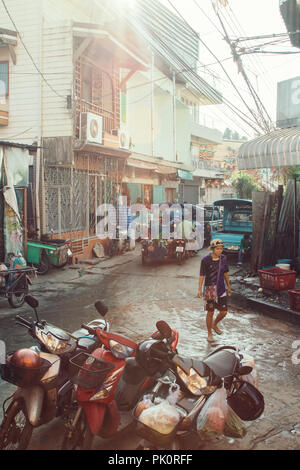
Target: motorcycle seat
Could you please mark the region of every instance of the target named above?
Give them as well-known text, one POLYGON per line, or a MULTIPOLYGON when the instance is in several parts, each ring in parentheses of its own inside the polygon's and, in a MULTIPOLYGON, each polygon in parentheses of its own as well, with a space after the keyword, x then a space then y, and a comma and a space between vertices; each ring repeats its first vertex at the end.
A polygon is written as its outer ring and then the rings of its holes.
POLYGON ((94 337, 88 336, 88 331, 82 328, 78 330, 77 330, 71 334, 76 338, 80 338, 78 342, 78 346, 85 349, 88 353, 90 353, 96 348, 97 344, 99 341, 97 337, 92 338, 94 337))
POLYGON ((196 371, 197 372, 203 377, 208 377, 209 375, 209 368, 203 362, 199 360, 194 360, 193 358, 192 363, 193 361, 193 367, 196 371))

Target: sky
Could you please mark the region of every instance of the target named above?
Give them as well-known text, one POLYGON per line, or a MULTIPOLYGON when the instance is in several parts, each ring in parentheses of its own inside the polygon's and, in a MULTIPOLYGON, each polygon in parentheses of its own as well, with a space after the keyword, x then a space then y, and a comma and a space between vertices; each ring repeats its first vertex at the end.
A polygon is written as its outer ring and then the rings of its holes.
MULTIPOLYGON (((242 55, 242 62, 247 75, 274 124, 276 124, 277 82, 300 76, 300 49, 292 47, 287 35, 283 38, 272 38, 283 40, 280 44, 266 46, 262 49, 269 53, 242 55), (270 54, 269 52, 298 52, 293 54, 270 54)), ((159 0, 176 14, 175 7, 178 11, 200 36, 201 39, 221 62, 231 79, 237 87, 245 102, 251 109, 255 109, 255 104, 250 94, 246 84, 233 61, 229 45, 224 39, 224 35, 221 24, 212 6, 212 0, 159 0)), ((279 10, 279 0, 227 0, 227 6, 221 5, 221 0, 213 0, 218 2, 219 14, 231 39, 283 33, 287 32, 279 10)), ((202 76, 219 90, 227 100, 250 117, 250 113, 234 89, 224 71, 213 56, 200 41, 200 63, 199 74, 208 69, 202 76)), ((201 123, 210 127, 214 127, 224 131, 227 127, 238 132, 248 138, 253 138, 256 134, 252 127, 242 120, 227 105, 201 107, 201 123)), ((257 39, 240 43, 251 47, 259 45, 267 40, 257 39)))

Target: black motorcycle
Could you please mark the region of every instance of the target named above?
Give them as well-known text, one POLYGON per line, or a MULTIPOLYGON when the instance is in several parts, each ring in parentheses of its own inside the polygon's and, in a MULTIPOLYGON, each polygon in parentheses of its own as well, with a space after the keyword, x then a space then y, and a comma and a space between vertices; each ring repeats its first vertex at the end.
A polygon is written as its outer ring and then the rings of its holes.
MULTIPOLYGON (((83 350, 90 353, 100 345, 96 335, 91 337, 88 331, 82 328, 71 334, 39 318, 37 313, 38 301, 30 296, 26 296, 25 301, 35 311, 36 321, 31 322, 17 314, 16 323, 28 329, 29 334, 40 344, 27 349, 20 349, 12 354, 8 354, 4 363, 0 365, 0 374, 2 379, 18 387, 12 396, 3 402, 3 413, 4 417, 0 427, 0 450, 23 450, 28 447, 33 430, 59 416, 63 417, 74 404, 73 385, 70 380, 73 372, 70 366, 69 359, 83 350)), ((89 328, 94 329, 98 328, 109 329, 109 324, 102 319, 97 319, 88 324, 89 328)))
POLYGON ((243 380, 243 376, 251 373, 252 367, 242 365, 243 356, 235 346, 223 346, 210 353, 202 360, 198 360, 182 357, 170 349, 171 328, 164 322, 158 322, 157 327, 160 334, 160 338, 148 340, 140 344, 136 354, 137 364, 145 369, 150 368, 160 370, 169 369, 160 376, 151 391, 141 399, 135 410, 136 427, 137 433, 143 438, 138 449, 169 449, 173 450, 198 448, 202 442, 197 431, 197 418, 209 398, 219 389, 225 387, 227 403, 240 419, 244 421, 256 420, 264 411, 264 399, 261 393, 251 384, 243 380), (158 413, 156 405, 166 399, 172 388, 178 387, 179 392, 175 402, 171 408, 171 418, 178 417, 170 426, 166 426, 165 416, 161 417, 162 427, 159 431, 151 418, 146 425, 141 418, 141 410, 148 407, 153 410, 153 414, 158 413))

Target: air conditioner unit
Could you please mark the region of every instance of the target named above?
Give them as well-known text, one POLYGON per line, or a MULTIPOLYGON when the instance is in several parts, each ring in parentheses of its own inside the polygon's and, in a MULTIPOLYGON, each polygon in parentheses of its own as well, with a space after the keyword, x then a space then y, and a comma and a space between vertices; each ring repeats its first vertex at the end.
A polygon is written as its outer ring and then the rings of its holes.
POLYGON ((129 136, 127 129, 123 129, 125 128, 121 129, 114 129, 111 131, 112 135, 120 137, 119 138, 119 147, 123 149, 129 149, 131 145, 131 140, 132 140, 129 136))
POLYGON ((101 144, 103 143, 103 129, 102 116, 97 115, 92 113, 81 113, 81 139, 89 142, 101 144))
POLYGON ((119 144, 120 148, 125 149, 129 149, 130 143, 129 135, 125 129, 120 129, 119 132, 119 144))

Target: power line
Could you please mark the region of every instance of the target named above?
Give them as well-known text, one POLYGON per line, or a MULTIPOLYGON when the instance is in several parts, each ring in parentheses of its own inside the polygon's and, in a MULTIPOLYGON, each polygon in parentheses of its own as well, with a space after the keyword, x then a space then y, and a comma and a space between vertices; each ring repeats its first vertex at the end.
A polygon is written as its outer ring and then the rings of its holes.
MULTIPOLYGON (((194 32, 194 33, 198 38, 201 42, 213 56, 218 62, 221 67, 228 78, 231 84, 234 88, 238 94, 243 103, 250 113, 254 118, 259 127, 263 129, 260 122, 257 120, 256 116, 253 112, 253 111, 248 105, 233 82, 230 76, 227 72, 225 68, 223 66, 219 61, 219 60, 216 56, 201 38, 199 34, 195 31, 194 32)), ((168 0, 169 3, 183 20, 184 22, 188 24, 188 23, 172 3, 170 0, 168 0)), ((257 129, 253 128, 253 126, 250 126, 256 131, 257 133, 257 129)))
POLYGON ((225 38, 229 45, 231 49, 234 61, 237 62, 239 71, 240 71, 250 91, 254 100, 256 107, 264 125, 266 131, 270 131, 270 128, 264 116, 263 111, 265 112, 270 122, 272 121, 266 109, 252 85, 246 73, 239 55, 236 50, 235 46, 230 40, 227 32, 223 22, 220 17, 220 16, 216 10, 215 12, 220 22, 225 34, 225 38))
MULTIPOLYGON (((259 133, 257 129, 249 122, 249 116, 245 115, 242 111, 233 105, 230 101, 223 97, 223 100, 229 108, 233 111, 248 125, 257 133, 259 133), (241 117, 241 114, 245 116, 245 118, 241 117)), ((168 46, 164 44, 160 38, 156 37, 156 40, 163 44, 168 50, 168 46)), ((184 63, 182 59, 175 54, 173 50, 172 52, 174 56, 175 55, 180 62, 184 63)), ((190 72, 198 76, 192 68, 190 68, 190 72)), ((198 97, 192 90, 188 90, 195 96, 198 100, 198 97)), ((155 36, 155 33, 151 33, 155 36)))

